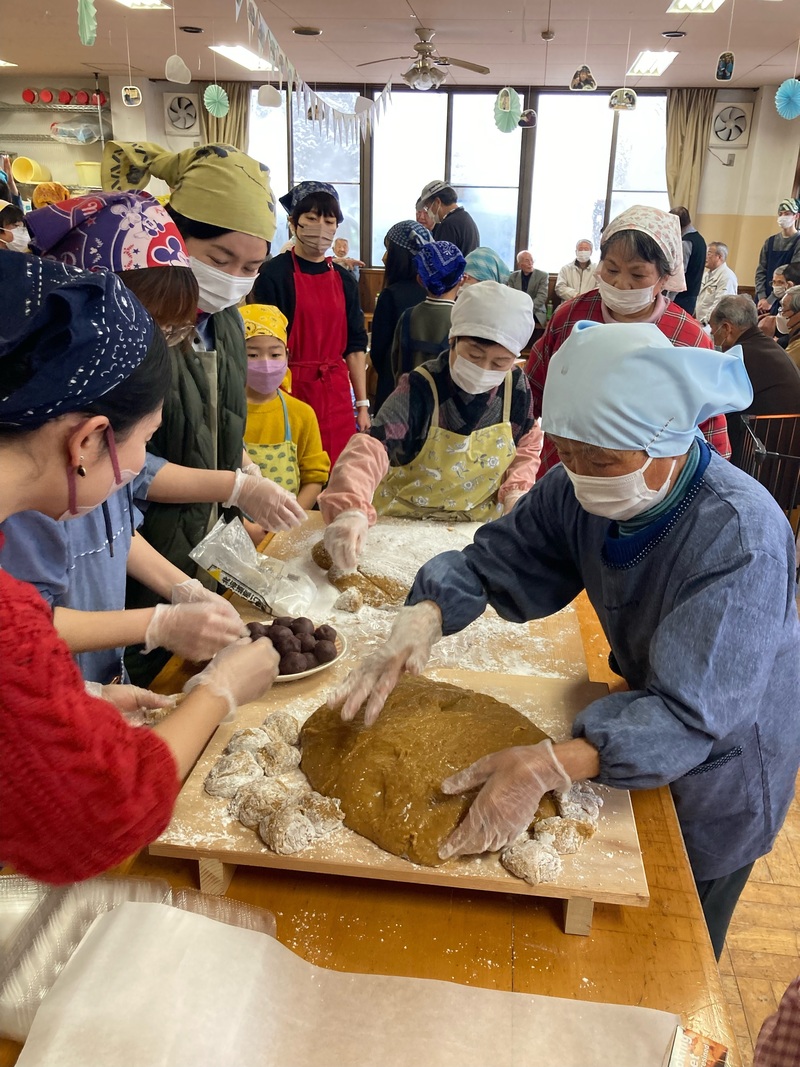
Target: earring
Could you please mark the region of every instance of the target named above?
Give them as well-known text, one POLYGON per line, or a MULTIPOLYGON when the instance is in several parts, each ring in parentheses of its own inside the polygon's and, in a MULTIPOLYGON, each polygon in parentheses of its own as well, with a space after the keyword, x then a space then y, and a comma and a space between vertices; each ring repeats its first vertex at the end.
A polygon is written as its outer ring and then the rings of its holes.
POLYGON ((81 462, 79 464, 76 468, 76 474, 82 478, 86 476, 86 471, 83 465, 83 456, 80 457, 81 462))

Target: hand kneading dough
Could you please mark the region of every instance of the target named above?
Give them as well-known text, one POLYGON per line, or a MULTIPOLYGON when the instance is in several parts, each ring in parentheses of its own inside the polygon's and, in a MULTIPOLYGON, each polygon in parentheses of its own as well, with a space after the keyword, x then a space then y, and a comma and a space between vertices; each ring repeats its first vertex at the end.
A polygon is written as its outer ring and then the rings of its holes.
MULTIPOLYGON (((442 780, 483 756, 511 746, 536 744, 547 736, 520 713, 493 698, 422 677, 404 677, 391 694, 376 724, 366 729, 361 713, 353 722, 342 722, 339 712, 323 706, 308 719, 301 732, 302 767, 315 791, 340 799, 345 815, 345 825, 392 853, 422 865, 436 866, 442 863, 437 851, 461 818, 477 793, 447 796, 439 789, 442 780)), ((544 815, 557 814, 552 807, 544 815)))
POLYGON ((357 611, 364 604, 375 607, 382 607, 402 604, 410 591, 408 585, 397 577, 382 574, 365 564, 359 565, 355 572, 344 572, 335 567, 329 554, 325 548, 323 541, 318 541, 311 549, 312 560, 322 569, 328 571, 328 580, 344 594, 349 593, 348 601, 340 605, 341 597, 336 603, 340 610, 357 611), (355 593, 359 594, 361 602, 357 607, 349 606, 351 600, 356 603, 355 593))

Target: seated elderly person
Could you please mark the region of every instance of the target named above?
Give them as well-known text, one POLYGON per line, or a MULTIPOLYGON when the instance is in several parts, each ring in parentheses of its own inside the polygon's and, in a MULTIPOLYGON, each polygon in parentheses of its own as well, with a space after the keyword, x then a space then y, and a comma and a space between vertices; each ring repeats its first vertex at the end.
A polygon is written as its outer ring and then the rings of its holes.
POLYGON ((788 339, 786 353, 800 371, 800 285, 794 285, 783 297, 781 303, 781 313, 778 317, 777 326, 779 331, 785 334, 788 339))
POLYGON ((711 450, 697 428, 710 414, 745 409, 753 396, 740 351, 672 346, 655 324, 580 324, 554 356, 544 392, 542 425, 557 446, 561 463, 535 484, 509 515, 481 528, 468 548, 439 555, 422 568, 386 644, 368 657, 328 699, 352 719, 366 698, 365 723, 373 722, 402 672, 423 670, 436 640, 464 629, 490 605, 506 620, 519 623, 557 613, 585 589, 611 647, 612 663, 630 688, 596 699, 576 717, 571 741, 515 747, 491 754, 441 783, 447 794, 480 789, 462 823, 440 847, 440 857, 500 850, 526 832, 544 792, 586 778, 626 790, 670 786, 715 952, 719 957, 732 910, 756 859, 769 852, 791 803, 800 756, 800 624, 795 597, 795 547, 789 523, 765 488, 711 450))
POLYGON ((567 301, 598 287, 595 277, 595 266, 591 261, 593 245, 589 239, 582 239, 577 242, 575 250, 575 258, 561 268, 558 274, 555 286, 555 293, 561 301, 567 301))
POLYGON ((695 318, 704 326, 708 326, 712 313, 722 298, 728 295, 738 295, 738 280, 733 271, 727 266, 728 246, 722 242, 715 241, 708 244, 705 263, 706 268, 703 275, 695 309, 695 318))

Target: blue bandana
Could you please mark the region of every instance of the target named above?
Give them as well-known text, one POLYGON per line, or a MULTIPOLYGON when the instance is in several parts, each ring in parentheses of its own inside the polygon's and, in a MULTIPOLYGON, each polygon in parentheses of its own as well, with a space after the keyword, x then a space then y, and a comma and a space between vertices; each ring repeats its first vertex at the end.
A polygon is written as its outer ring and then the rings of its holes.
POLYGON ((27 255, 0 253, 0 290, 4 295, 3 315, 0 324, 0 425, 36 428, 61 415, 80 410, 100 398, 128 378, 145 357, 155 329, 151 317, 113 273, 90 274, 27 255), (3 386, 3 367, 20 358, 29 361, 31 376, 22 386, 8 394, 3 386))
POLYGON ((435 296, 440 296, 457 285, 464 273, 466 261, 459 248, 450 242, 442 241, 432 241, 424 246, 414 258, 414 265, 424 287, 435 296))
POLYGON ((405 220, 393 225, 386 234, 384 241, 385 245, 393 244, 402 249, 415 254, 433 241, 431 234, 425 227, 413 220, 405 220))
POLYGON ((504 285, 508 283, 510 275, 510 271, 501 258, 494 250, 488 247, 483 246, 475 249, 467 255, 465 273, 478 282, 489 281, 494 281, 504 285))
POLYGON ((324 192, 329 194, 339 201, 339 196, 333 185, 323 182, 308 180, 300 183, 283 196, 279 198, 279 202, 290 216, 294 210, 304 199, 317 192, 324 192))

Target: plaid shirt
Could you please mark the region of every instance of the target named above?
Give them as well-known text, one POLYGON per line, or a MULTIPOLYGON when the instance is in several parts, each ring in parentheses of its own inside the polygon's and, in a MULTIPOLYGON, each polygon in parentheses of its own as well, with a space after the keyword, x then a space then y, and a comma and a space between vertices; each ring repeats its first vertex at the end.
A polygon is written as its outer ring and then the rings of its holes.
POLYGON ((789 986, 783 996, 777 1012, 765 1021, 758 1037, 753 1060, 753 1067, 796 1067, 800 1062, 800 975, 789 986))
MULTIPOLYGON (((594 290, 558 306, 543 335, 533 347, 526 368, 533 396, 535 416, 541 416, 543 391, 550 359, 565 341, 578 321, 587 320, 602 323, 606 321, 603 315, 599 291, 594 290)), ((671 343, 678 347, 713 348, 712 343, 698 323, 670 301, 656 324, 671 343)), ((701 424, 700 428, 709 443, 725 458, 730 458, 731 452, 725 415, 717 415, 701 424)), ((539 477, 558 462, 557 450, 545 434, 539 477)))

